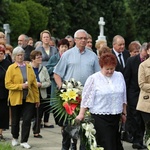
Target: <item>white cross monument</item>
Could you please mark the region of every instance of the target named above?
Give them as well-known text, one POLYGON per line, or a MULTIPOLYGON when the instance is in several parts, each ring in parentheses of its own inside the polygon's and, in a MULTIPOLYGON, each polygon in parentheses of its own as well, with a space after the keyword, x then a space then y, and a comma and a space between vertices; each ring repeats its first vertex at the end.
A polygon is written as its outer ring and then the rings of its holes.
POLYGON ((100 17, 100 19, 98 23, 98 24, 100 28, 100 35, 98 36, 98 40, 97 41, 101 40, 102 41, 106 41, 106 36, 104 36, 104 24, 105 26, 104 18, 102 17, 100 17))

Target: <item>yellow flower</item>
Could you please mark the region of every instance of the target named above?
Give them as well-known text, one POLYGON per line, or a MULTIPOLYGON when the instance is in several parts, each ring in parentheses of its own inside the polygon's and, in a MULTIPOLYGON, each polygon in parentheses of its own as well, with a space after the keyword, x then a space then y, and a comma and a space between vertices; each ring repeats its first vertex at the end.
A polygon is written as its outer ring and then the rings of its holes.
POLYGON ((68 89, 66 93, 67 97, 68 95, 69 100, 74 99, 76 99, 77 95, 78 96, 76 92, 76 91, 69 89, 68 89))
POLYGON ((64 93, 60 94, 60 97, 62 97, 62 100, 68 101, 68 97, 66 92, 62 92, 64 93))

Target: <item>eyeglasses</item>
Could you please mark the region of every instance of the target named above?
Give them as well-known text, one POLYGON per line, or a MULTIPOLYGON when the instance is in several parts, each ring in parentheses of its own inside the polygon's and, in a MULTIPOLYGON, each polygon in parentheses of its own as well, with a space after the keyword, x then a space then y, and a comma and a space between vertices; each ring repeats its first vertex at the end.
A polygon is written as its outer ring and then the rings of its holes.
POLYGON ((76 37, 76 39, 83 40, 87 40, 87 38, 85 37, 76 37))

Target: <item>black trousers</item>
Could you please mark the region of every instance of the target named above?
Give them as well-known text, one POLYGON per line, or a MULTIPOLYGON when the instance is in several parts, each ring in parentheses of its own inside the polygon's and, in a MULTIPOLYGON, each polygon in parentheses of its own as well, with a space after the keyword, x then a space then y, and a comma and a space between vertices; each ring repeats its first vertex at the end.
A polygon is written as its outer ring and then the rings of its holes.
POLYGON ((43 114, 44 120, 43 118, 44 123, 47 122, 49 122, 49 118, 51 109, 50 104, 50 93, 51 95, 50 90, 51 86, 47 88, 47 93, 48 95, 46 99, 41 100, 41 104, 43 109, 43 114))
POLYGON ((7 98, 5 99, 0 99, 0 129, 9 129, 9 107, 7 102, 7 98))
POLYGON ((150 121, 150 113, 142 112, 143 111, 140 112, 141 114, 145 124, 149 123, 150 121))
POLYGON ((132 106, 128 105, 127 108, 127 118, 125 126, 126 131, 133 136, 133 143, 142 143, 143 145, 143 139, 145 130, 145 126, 144 121, 143 119, 140 111, 136 110, 136 106, 132 106))
POLYGON ((96 130, 96 139, 98 146, 100 146, 104 148, 104 150, 120 150, 120 148, 118 148, 118 140, 119 136, 118 131, 119 133, 119 127, 120 115, 98 115, 92 114, 92 118, 93 117, 95 121, 94 125, 96 130))
POLYGON ((39 107, 34 109, 34 117, 33 130, 33 134, 39 134, 40 133, 41 123, 42 118, 44 111, 44 107, 43 109, 44 106, 41 101, 43 100, 40 100, 40 104, 41 103, 39 107))
POLYGON ((22 116, 22 125, 21 129, 22 127, 21 134, 21 143, 29 141, 28 140, 30 131, 31 123, 31 119, 33 118, 35 105, 34 103, 23 102, 23 104, 21 105, 11 106, 12 120, 12 124, 11 131, 13 138, 18 139, 19 135, 20 127, 20 119, 22 116))
MULTIPOLYGON (((146 134, 149 134, 150 132, 150 113, 142 112, 141 112, 143 120, 144 120, 146 130, 146 134)), ((149 138, 150 138, 149 136, 145 138, 149 138)), ((149 139, 145 139, 147 140, 149 139)))

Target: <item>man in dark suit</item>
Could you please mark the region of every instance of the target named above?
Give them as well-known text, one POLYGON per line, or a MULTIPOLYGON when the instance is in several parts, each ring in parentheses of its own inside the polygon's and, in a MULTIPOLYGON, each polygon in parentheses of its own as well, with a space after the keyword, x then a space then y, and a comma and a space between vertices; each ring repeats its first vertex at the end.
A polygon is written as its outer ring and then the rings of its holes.
POLYGON ((136 106, 137 104, 140 91, 140 89, 138 83, 138 70, 140 63, 146 59, 148 55, 147 54, 147 49, 146 51, 147 44, 143 44, 140 49, 140 53, 137 55, 129 58, 127 61, 124 73, 124 77, 126 82, 127 92, 127 104, 128 102, 127 109, 127 116, 126 127, 126 131, 130 134, 128 135, 132 135, 133 139, 133 143, 132 147, 135 149, 145 149, 146 147, 147 146, 143 145, 143 140, 145 129, 144 121, 143 120, 140 112, 136 110, 136 106))
POLYGON ((112 42, 113 46, 112 52, 116 57, 118 62, 115 70, 124 73, 124 67, 125 69, 126 62, 128 58, 129 57, 130 57, 129 51, 125 49, 125 41, 123 37, 119 35, 116 35, 113 39, 113 44, 112 42))
MULTIPOLYGON (((116 56, 117 60, 117 65, 115 70, 121 72, 123 74, 124 74, 124 70, 126 63, 127 59, 131 56, 130 55, 128 50, 125 50, 125 41, 123 37, 119 35, 115 35, 117 36, 114 36, 112 44, 113 46, 112 53, 116 56)), ((121 134, 120 132, 122 131, 119 131, 118 134, 118 146, 117 150, 124 150, 124 149, 121 142, 121 134)), ((121 127, 119 128, 122 128, 122 124, 121 127)))

